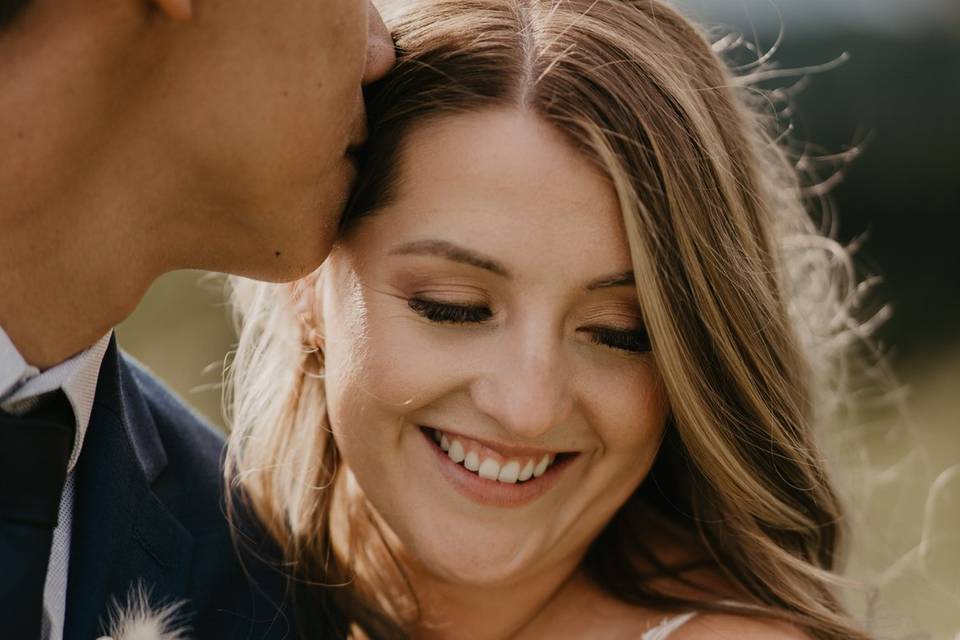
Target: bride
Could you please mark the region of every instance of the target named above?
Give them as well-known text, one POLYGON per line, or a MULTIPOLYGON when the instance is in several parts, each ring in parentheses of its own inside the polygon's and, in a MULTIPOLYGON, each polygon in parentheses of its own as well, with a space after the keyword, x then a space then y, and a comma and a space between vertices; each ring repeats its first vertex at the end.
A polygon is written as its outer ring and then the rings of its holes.
POLYGON ((834 594, 843 514, 814 441, 817 318, 829 316, 830 260, 809 247, 824 246, 803 208, 795 173, 748 106, 749 91, 725 67, 702 34, 666 5, 653 0, 412 0, 385 7, 384 15, 397 40, 399 64, 372 92, 370 140, 356 195, 328 262, 296 286, 234 283, 242 331, 233 370, 234 429, 227 473, 285 554, 301 636, 399 638, 864 638, 834 594))

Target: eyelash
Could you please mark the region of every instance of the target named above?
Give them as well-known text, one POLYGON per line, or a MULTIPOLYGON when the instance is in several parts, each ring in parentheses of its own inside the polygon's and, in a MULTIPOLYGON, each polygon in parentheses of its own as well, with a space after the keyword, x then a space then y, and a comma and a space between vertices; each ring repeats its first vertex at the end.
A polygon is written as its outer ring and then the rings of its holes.
POLYGON ((478 305, 460 305, 441 303, 421 298, 410 298, 407 305, 416 313, 426 319, 439 324, 472 324, 485 322, 491 318, 493 314, 489 307, 478 305))
POLYGON ((632 353, 643 353, 651 351, 649 338, 645 330, 622 331, 599 327, 590 327, 583 330, 588 332, 593 343, 615 349, 632 353))
MULTIPOLYGON (((438 324, 480 324, 493 318, 493 311, 488 307, 480 305, 461 305, 442 303, 421 298, 412 298, 407 301, 410 309, 425 319, 438 324)), ((634 353, 642 353, 651 351, 648 335, 645 330, 625 331, 599 327, 589 327, 582 330, 590 334, 591 342, 613 349, 634 353)))

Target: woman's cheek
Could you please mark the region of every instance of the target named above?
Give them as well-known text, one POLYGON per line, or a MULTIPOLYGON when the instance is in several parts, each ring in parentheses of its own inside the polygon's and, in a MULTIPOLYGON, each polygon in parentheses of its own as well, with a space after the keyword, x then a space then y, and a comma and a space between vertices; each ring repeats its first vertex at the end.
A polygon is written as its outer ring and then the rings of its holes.
POLYGON ((640 363, 632 366, 628 370, 606 371, 593 379, 593 389, 582 397, 591 399, 588 413, 606 448, 613 454, 629 453, 643 456, 656 447, 665 425, 668 407, 660 376, 652 363, 640 363))
POLYGON ((405 413, 439 398, 456 387, 463 378, 463 367, 457 367, 472 346, 468 335, 457 336, 444 327, 431 325, 412 316, 412 312, 406 309, 397 310, 394 304, 382 309, 371 305, 363 345, 352 354, 354 366, 354 385, 364 385, 363 393, 384 409, 405 413))

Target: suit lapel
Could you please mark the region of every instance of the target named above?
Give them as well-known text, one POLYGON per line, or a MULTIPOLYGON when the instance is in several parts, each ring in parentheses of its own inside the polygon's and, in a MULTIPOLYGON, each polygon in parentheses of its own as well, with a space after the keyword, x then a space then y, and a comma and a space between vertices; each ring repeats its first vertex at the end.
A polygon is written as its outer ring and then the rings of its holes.
POLYGON ((158 604, 185 597, 193 546, 191 536, 165 507, 151 489, 151 485, 166 465, 166 454, 150 412, 129 368, 120 355, 114 338, 110 343, 101 368, 93 410, 77 469, 72 538, 68 583, 65 640, 92 640, 103 633, 102 625, 108 618, 111 601, 125 602, 129 590, 140 582, 152 595, 151 603, 158 604))

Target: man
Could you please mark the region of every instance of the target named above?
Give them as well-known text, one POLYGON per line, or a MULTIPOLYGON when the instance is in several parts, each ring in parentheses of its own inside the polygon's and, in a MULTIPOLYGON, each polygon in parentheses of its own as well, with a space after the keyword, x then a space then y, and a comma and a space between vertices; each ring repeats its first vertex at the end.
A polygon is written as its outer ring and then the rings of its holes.
POLYGON ((393 63, 393 46, 375 9, 362 0, 3 0, 0 11, 0 639, 90 640, 105 632, 111 600, 122 602, 133 585, 146 585, 153 605, 186 600, 181 613, 197 638, 294 637, 269 571, 236 557, 225 518, 219 467, 223 439, 196 419, 146 373, 119 355, 111 329, 131 312, 155 277, 177 268, 201 268, 275 281, 289 281, 310 272, 325 258, 355 171, 351 155, 365 137, 361 84, 379 78, 393 63))

